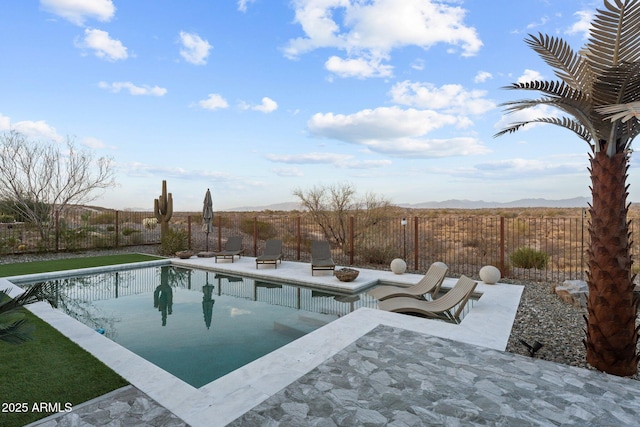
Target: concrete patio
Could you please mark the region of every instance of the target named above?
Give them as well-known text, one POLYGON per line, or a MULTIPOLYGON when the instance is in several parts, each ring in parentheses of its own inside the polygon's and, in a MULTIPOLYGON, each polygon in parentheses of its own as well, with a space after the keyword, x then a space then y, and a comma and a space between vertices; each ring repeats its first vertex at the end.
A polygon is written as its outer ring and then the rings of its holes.
MULTIPOLYGON (((460 325, 361 308, 197 390, 71 318, 43 303, 31 306, 33 311, 127 379, 138 391, 192 426, 255 425, 363 425, 426 425, 430 424, 531 425, 583 424, 598 425, 628 425, 640 415, 640 386, 637 381, 619 378, 600 373, 504 353, 523 287, 509 284, 487 285, 481 282, 476 290, 483 294, 460 325), (394 405, 379 405, 390 398, 394 405)), ((212 258, 172 259, 172 264, 295 284, 307 284, 318 288, 357 292, 378 284, 414 284, 422 276, 361 269, 355 282, 341 283, 328 273, 318 273, 312 277, 308 264, 285 261, 277 267, 256 267, 254 258, 244 257, 234 262, 214 262, 212 258)), ((64 415, 41 421, 40 425, 56 426, 64 415)), ((456 279, 446 279, 444 286, 452 286, 456 279)), ((7 281, 0 278, 0 286, 6 287, 7 281)))

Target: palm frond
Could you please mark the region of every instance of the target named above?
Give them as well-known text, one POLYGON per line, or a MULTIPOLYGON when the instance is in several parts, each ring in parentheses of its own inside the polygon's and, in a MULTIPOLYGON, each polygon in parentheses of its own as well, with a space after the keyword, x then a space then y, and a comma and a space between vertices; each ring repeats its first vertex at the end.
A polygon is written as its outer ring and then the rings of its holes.
POLYGON ((604 0, 605 10, 598 9, 593 21, 588 42, 585 46, 585 56, 596 75, 603 75, 609 69, 618 65, 623 62, 635 62, 640 60, 640 0, 614 0, 615 4, 604 0))
POLYGON ((577 134, 580 138, 588 142, 592 141, 592 136, 588 129, 579 122, 568 117, 543 117, 535 119, 513 123, 494 135, 494 138, 507 134, 513 133, 519 130, 523 127, 528 124, 538 123, 553 124, 570 130, 577 134))
POLYGON ((26 291, 13 299, 8 296, 9 290, 0 291, 0 313, 6 313, 20 307, 40 301, 46 301, 50 304, 55 307, 55 301, 49 284, 43 282, 35 285, 26 290, 26 291))
POLYGON ((592 79, 592 72, 589 64, 583 56, 575 52, 566 41, 562 39, 545 35, 539 33, 539 37, 529 34, 529 38, 524 41, 539 54, 546 63, 552 67, 556 76, 573 89, 588 93, 590 90, 590 83, 592 79))
POLYGON ((594 106, 598 106, 628 103, 636 101, 640 98, 640 62, 636 63, 627 63, 625 62, 609 69, 601 75, 598 78, 594 84, 594 106))
POLYGON ((4 325, 0 316, 0 341, 6 342, 12 344, 20 344, 32 339, 32 333, 35 328, 32 324, 28 323, 26 319, 21 319, 17 321, 6 324, 6 322, 4 325))
POLYGON ((550 96, 561 97, 584 97, 584 92, 576 89, 561 81, 531 81, 529 82, 524 82, 514 83, 508 86, 503 87, 504 89, 515 90, 530 90, 537 91, 550 96))
POLYGON ((620 120, 624 123, 632 119, 636 118, 636 119, 640 118, 640 101, 630 103, 608 105, 596 108, 598 112, 606 116, 606 120, 615 121, 620 120))

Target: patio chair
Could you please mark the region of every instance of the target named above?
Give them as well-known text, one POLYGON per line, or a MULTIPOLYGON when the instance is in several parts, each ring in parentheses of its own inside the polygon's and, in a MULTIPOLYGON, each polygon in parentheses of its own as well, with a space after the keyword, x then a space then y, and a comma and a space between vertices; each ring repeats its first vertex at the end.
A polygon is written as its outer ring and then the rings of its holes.
POLYGON ((270 239, 265 242, 265 249, 264 253, 256 258, 256 268, 258 268, 259 264, 274 264, 275 268, 277 268, 277 262, 282 260, 282 241, 277 239, 270 239))
POLYGON ((463 275, 458 280, 453 288, 441 297, 433 301, 421 300, 409 297, 400 297, 392 298, 379 302, 378 307, 383 310, 400 313, 414 314, 444 320, 455 323, 460 323, 460 316, 468 300, 477 286, 477 282, 463 275))
POLYGON ((335 270, 335 264, 332 259, 330 249, 329 242, 325 241, 311 241, 311 263, 312 277, 315 270, 335 270))
POLYGON ((232 263, 235 256, 241 257, 245 250, 242 247, 242 236, 233 236, 228 238, 225 244, 224 250, 218 252, 214 252, 215 262, 220 258, 226 259, 231 258, 232 263))
POLYGON ((380 301, 401 296, 422 299, 428 292, 435 300, 448 270, 446 265, 439 263, 434 263, 429 268, 425 275, 419 282, 408 288, 397 286, 380 286, 367 293, 380 301))

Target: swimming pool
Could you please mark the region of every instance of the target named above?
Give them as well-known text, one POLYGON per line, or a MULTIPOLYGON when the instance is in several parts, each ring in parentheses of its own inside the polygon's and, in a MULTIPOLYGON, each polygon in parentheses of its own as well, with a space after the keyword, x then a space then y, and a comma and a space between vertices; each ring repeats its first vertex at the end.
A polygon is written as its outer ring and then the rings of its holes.
POLYGON ((343 295, 314 289, 257 280, 250 278, 174 266, 160 266, 54 279, 47 282, 60 309, 66 313, 194 387, 200 387, 275 350, 300 337, 360 307, 375 307, 376 301, 365 294, 343 295))

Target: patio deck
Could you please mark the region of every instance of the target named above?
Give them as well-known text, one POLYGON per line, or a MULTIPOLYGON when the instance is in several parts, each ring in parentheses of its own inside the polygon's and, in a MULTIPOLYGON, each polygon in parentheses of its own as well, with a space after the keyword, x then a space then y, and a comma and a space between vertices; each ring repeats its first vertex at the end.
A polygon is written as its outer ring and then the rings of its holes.
MULTIPOLYGON (((97 357, 129 381, 132 385, 192 426, 261 425, 279 422, 292 425, 310 425, 330 418, 336 425, 355 425, 364 423, 406 425, 464 423, 518 425, 555 425, 559 424, 630 425, 640 416, 640 383, 595 372, 528 358, 504 352, 523 288, 516 285, 479 283, 477 291, 483 294, 460 325, 361 308, 197 390, 76 321, 41 302, 30 307, 33 311, 97 357)), ((284 262, 275 269, 267 267, 255 268, 255 258, 244 257, 234 262, 214 262, 211 258, 173 259, 173 264, 296 284, 310 284, 320 288, 356 292, 379 283, 413 284, 422 276, 363 269, 355 282, 341 283, 328 273, 311 276, 309 264, 284 262)), ((55 417, 39 425, 57 425, 55 417)), ((456 279, 446 279, 444 286, 451 286, 456 279)))

